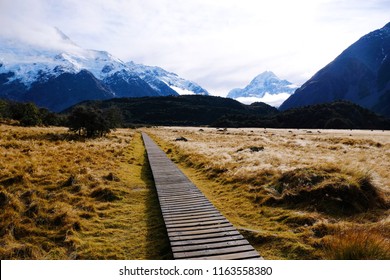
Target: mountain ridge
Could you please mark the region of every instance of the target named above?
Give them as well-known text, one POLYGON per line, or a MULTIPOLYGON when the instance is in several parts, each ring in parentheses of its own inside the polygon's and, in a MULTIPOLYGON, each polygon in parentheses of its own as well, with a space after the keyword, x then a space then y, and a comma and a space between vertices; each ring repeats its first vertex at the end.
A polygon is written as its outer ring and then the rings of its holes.
POLYGON ((7 98, 17 101, 30 101, 52 110, 60 111, 69 106, 69 102, 78 103, 84 94, 82 87, 70 86, 65 83, 71 74, 76 78, 84 78, 79 81, 81 85, 87 81, 91 84, 97 83, 95 95, 88 94, 84 99, 101 99, 103 95, 107 98, 126 97, 179 95, 183 93, 200 94, 209 95, 207 91, 195 83, 184 79, 159 67, 148 66, 132 62, 126 63, 105 51, 90 50, 84 49, 75 44, 68 36, 56 29, 57 34, 63 46, 62 48, 42 47, 33 46, 23 42, 8 39, 0 38, 0 98, 7 98), (59 95, 68 95, 68 102, 61 104, 64 97, 58 99, 59 95), (65 81, 60 86, 59 81, 65 81), (82 71, 83 75, 77 75, 82 71), (91 75, 86 75, 87 71, 91 75), (58 85, 53 88, 53 84, 58 85))

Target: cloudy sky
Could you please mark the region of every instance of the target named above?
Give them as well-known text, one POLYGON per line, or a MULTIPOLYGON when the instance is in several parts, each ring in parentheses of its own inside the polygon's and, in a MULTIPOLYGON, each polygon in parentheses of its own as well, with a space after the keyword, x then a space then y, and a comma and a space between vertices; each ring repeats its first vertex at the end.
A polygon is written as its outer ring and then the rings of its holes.
POLYGON ((0 0, 0 35, 20 38, 30 43, 56 46, 54 27, 59 28, 81 47, 90 49, 105 50, 124 61, 128 61, 159 66, 196 82, 213 94, 225 96, 230 89, 244 86, 257 75, 266 70, 274 71, 279 77, 300 85, 333 59, 351 44, 367 33, 384 26, 390 19, 390 0, 215 0, 39 0, 0 0))

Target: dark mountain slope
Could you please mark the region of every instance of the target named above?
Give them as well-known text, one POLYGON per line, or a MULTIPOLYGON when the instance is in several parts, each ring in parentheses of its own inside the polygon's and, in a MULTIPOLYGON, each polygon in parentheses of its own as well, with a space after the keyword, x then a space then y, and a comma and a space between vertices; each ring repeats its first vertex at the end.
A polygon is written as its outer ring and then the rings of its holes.
POLYGON ((292 108, 315 104, 330 102, 341 99, 348 100, 386 116, 390 116, 389 104, 390 98, 390 23, 384 27, 368 34, 364 36, 348 48, 333 61, 318 72, 302 86, 280 106, 280 110, 285 110, 292 108))
POLYGON ((76 74, 65 73, 44 83, 34 83, 31 88, 23 94, 22 101, 33 102, 40 107, 49 108, 54 111, 58 112, 72 105, 76 102, 80 102, 84 100, 89 100, 108 99, 114 97, 113 93, 89 72, 84 70, 83 70, 76 74))

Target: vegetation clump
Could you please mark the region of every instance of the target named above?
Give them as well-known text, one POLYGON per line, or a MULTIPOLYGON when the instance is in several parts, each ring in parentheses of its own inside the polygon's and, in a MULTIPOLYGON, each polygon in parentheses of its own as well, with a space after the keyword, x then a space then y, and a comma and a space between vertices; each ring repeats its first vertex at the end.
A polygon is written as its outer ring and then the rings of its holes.
POLYGON ((183 137, 179 137, 174 140, 176 141, 181 141, 186 142, 189 140, 187 138, 183 137))
POLYGON ((259 152, 264 150, 264 146, 252 146, 248 148, 250 149, 249 150, 252 152, 259 152))
POLYGON ((370 177, 366 174, 360 174, 353 176, 340 175, 342 172, 336 168, 327 168, 323 169, 317 168, 302 168, 286 172, 278 179, 274 187, 280 195, 267 197, 263 203, 270 205, 289 205, 293 207, 299 207, 313 211, 318 211, 333 215, 348 215, 360 213, 375 208, 385 208, 385 204, 382 193, 373 185, 370 177))
POLYGON ((92 191, 91 196, 92 197, 99 201, 106 202, 110 202, 121 199, 113 192, 113 191, 108 188, 99 188, 92 191))
POLYGON ((324 246, 327 259, 344 260, 390 260, 390 242, 388 239, 384 239, 376 230, 367 230, 359 228, 349 228, 347 229, 342 229, 324 241, 324 246))

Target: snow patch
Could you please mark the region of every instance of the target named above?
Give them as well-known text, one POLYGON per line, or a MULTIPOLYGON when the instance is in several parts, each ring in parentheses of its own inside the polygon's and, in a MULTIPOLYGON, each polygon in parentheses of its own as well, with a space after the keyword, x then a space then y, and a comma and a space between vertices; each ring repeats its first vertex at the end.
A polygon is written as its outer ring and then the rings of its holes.
POLYGON ((236 100, 242 103, 247 105, 251 104, 255 102, 262 102, 274 107, 278 108, 287 98, 291 96, 291 94, 287 93, 271 94, 267 92, 266 92, 263 97, 259 98, 260 97, 242 97, 236 98, 236 100))
POLYGON ((178 93, 180 95, 194 95, 197 93, 194 93, 194 92, 187 89, 183 89, 172 85, 169 85, 171 89, 172 89, 178 93))

